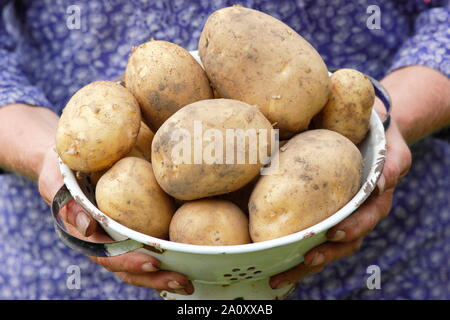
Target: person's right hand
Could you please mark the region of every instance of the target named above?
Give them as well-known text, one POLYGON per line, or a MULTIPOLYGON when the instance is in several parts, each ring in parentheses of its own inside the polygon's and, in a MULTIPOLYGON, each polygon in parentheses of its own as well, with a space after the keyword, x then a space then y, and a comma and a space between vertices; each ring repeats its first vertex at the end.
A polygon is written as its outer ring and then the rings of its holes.
MULTIPOLYGON (((137 286, 141 286, 153 288, 159 290, 165 290, 179 294, 192 294, 194 289, 191 283, 185 276, 175 272, 169 271, 159 271, 160 263, 155 257, 141 253, 136 252, 113 257, 98 257, 88 256, 90 260, 102 266, 108 270, 114 273, 122 280, 127 283, 137 286)), ((95 220, 91 218, 79 204, 72 199, 61 211, 60 214, 69 232, 75 236, 88 241, 95 242, 112 242, 111 238, 107 236, 97 224, 95 220)), ((63 184, 63 180, 59 170, 58 161, 58 156, 52 147, 44 157, 40 171, 38 181, 39 190, 41 195, 48 204, 51 204, 54 197, 57 192, 63 184)))

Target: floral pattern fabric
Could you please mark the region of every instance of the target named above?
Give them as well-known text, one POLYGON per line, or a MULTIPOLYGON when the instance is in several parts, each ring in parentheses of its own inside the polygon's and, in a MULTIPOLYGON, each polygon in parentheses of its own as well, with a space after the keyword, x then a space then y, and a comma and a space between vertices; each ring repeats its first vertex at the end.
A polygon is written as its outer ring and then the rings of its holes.
MULTIPOLYGON (((149 0, 74 1, 70 0, 14 1, 2 0, 0 7, 0 106, 16 102, 45 106, 59 113, 71 95, 87 83, 97 80, 111 80, 123 73, 132 47, 152 38, 174 42, 189 50, 195 50, 202 27, 209 14, 222 7, 238 4, 260 10, 282 20, 296 30, 318 50, 330 68, 355 68, 379 79, 393 70, 410 65, 425 65, 450 76, 450 7, 448 1, 410 1, 280 0, 215 1, 149 0), (369 28, 368 20, 374 13, 367 8, 375 4, 379 10, 380 29, 369 28), (79 28, 70 27, 74 7, 79 9, 79 28)), ((301 283, 290 299, 450 299, 450 146, 448 142, 430 137, 413 146, 413 166, 410 173, 400 184, 396 192, 392 212, 365 239, 363 246, 356 254, 327 266, 322 273, 308 277, 301 283), (381 271, 381 290, 368 290, 366 283, 369 265, 378 265, 381 271)), ((35 183, 12 173, 0 174, 0 299, 158 299, 159 295, 152 289, 135 287, 122 282, 111 273, 64 245, 55 234, 48 207, 40 197, 35 183), (82 283, 80 290, 67 288, 68 267, 73 265, 80 267, 82 283)))

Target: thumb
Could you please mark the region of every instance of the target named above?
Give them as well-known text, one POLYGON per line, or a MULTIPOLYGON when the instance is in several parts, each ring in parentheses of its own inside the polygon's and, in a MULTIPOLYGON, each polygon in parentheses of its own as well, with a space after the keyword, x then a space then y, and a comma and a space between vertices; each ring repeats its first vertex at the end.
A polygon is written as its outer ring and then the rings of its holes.
POLYGON ((60 172, 58 162, 58 156, 56 152, 52 149, 47 152, 44 158, 39 172, 38 181, 38 188, 41 195, 47 204, 51 205, 54 197, 58 191, 64 184, 63 178, 60 172))
POLYGON ((75 227, 82 236, 89 237, 95 232, 97 228, 97 224, 95 220, 74 200, 70 200, 66 206, 66 210, 61 211, 61 216, 63 221, 75 227))
MULTIPOLYGON (((38 182, 39 191, 43 199, 50 205, 52 202, 55 195, 64 183, 62 176, 59 169, 58 155, 52 148, 45 156, 39 175, 38 182)), ((96 229, 96 222, 75 200, 70 200, 60 213, 62 220, 76 228, 82 236, 90 236, 96 229)))

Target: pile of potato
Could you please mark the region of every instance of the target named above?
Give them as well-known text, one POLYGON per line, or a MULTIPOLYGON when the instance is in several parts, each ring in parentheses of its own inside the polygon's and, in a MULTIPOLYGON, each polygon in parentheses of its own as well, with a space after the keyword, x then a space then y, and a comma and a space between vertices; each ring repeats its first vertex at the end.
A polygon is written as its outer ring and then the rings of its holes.
POLYGON ((56 149, 61 159, 74 171, 87 173, 96 187, 96 203, 100 210, 121 224, 148 235, 177 242, 201 245, 235 245, 269 240, 297 232, 324 220, 345 205, 357 192, 361 186, 362 157, 356 145, 363 140, 367 132, 374 98, 374 90, 368 78, 356 70, 342 69, 329 76, 326 65, 316 50, 295 31, 277 19, 258 11, 237 6, 217 10, 208 19, 202 31, 199 43, 200 64, 184 49, 173 43, 152 40, 132 49, 125 73, 124 86, 110 81, 97 81, 83 87, 69 100, 61 116, 56 137, 56 149), (246 161, 223 162, 226 151, 236 152, 236 145, 216 145, 215 137, 240 130, 258 132, 257 157, 250 162, 250 139, 243 140, 246 153, 241 155, 246 161), (183 151, 177 154, 184 160, 174 157, 184 136, 196 137, 199 122, 203 131, 215 134, 185 141, 183 151), (200 147, 210 160, 198 159, 195 152, 186 152, 200 147), (262 170, 273 164, 276 158, 278 170, 262 176, 262 170), (280 130, 274 140, 273 129, 280 130), (176 140, 173 135, 182 132, 176 140))

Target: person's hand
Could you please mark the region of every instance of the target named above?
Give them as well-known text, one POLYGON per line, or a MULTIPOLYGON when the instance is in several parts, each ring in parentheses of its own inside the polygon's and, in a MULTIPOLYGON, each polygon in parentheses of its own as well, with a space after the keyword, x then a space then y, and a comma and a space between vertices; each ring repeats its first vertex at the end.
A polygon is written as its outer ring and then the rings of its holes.
POLYGON ((326 235, 329 241, 312 249, 306 254, 303 262, 297 266, 277 275, 273 276, 270 281, 271 288, 277 289, 287 285, 295 283, 308 275, 320 272, 327 265, 338 259, 352 255, 361 245, 364 237, 378 224, 380 220, 387 216, 391 208, 394 189, 400 179, 406 175, 411 165, 411 154, 407 144, 402 136, 394 119, 391 119, 391 123, 389 128, 386 133, 387 143, 387 148, 386 159, 383 171, 377 184, 377 189, 359 209, 340 223, 329 230, 326 235))
MULTIPOLYGON (((123 281, 138 286, 143 286, 153 288, 159 290, 166 290, 174 293, 183 294, 192 294, 194 289, 191 283, 185 276, 175 272, 167 271, 159 271, 160 263, 155 257, 141 253, 128 253, 114 257, 96 257, 88 256, 90 260, 104 267, 108 270, 114 273, 123 281)), ((61 211, 60 214, 69 232, 78 237, 93 242, 112 242, 111 238, 107 236, 97 224, 95 220, 91 218, 77 202, 71 199, 61 211)), ((54 196, 63 184, 63 180, 58 167, 58 158, 56 152, 51 148, 45 156, 41 167, 38 179, 38 183, 40 194, 48 204, 51 204, 54 196)))

